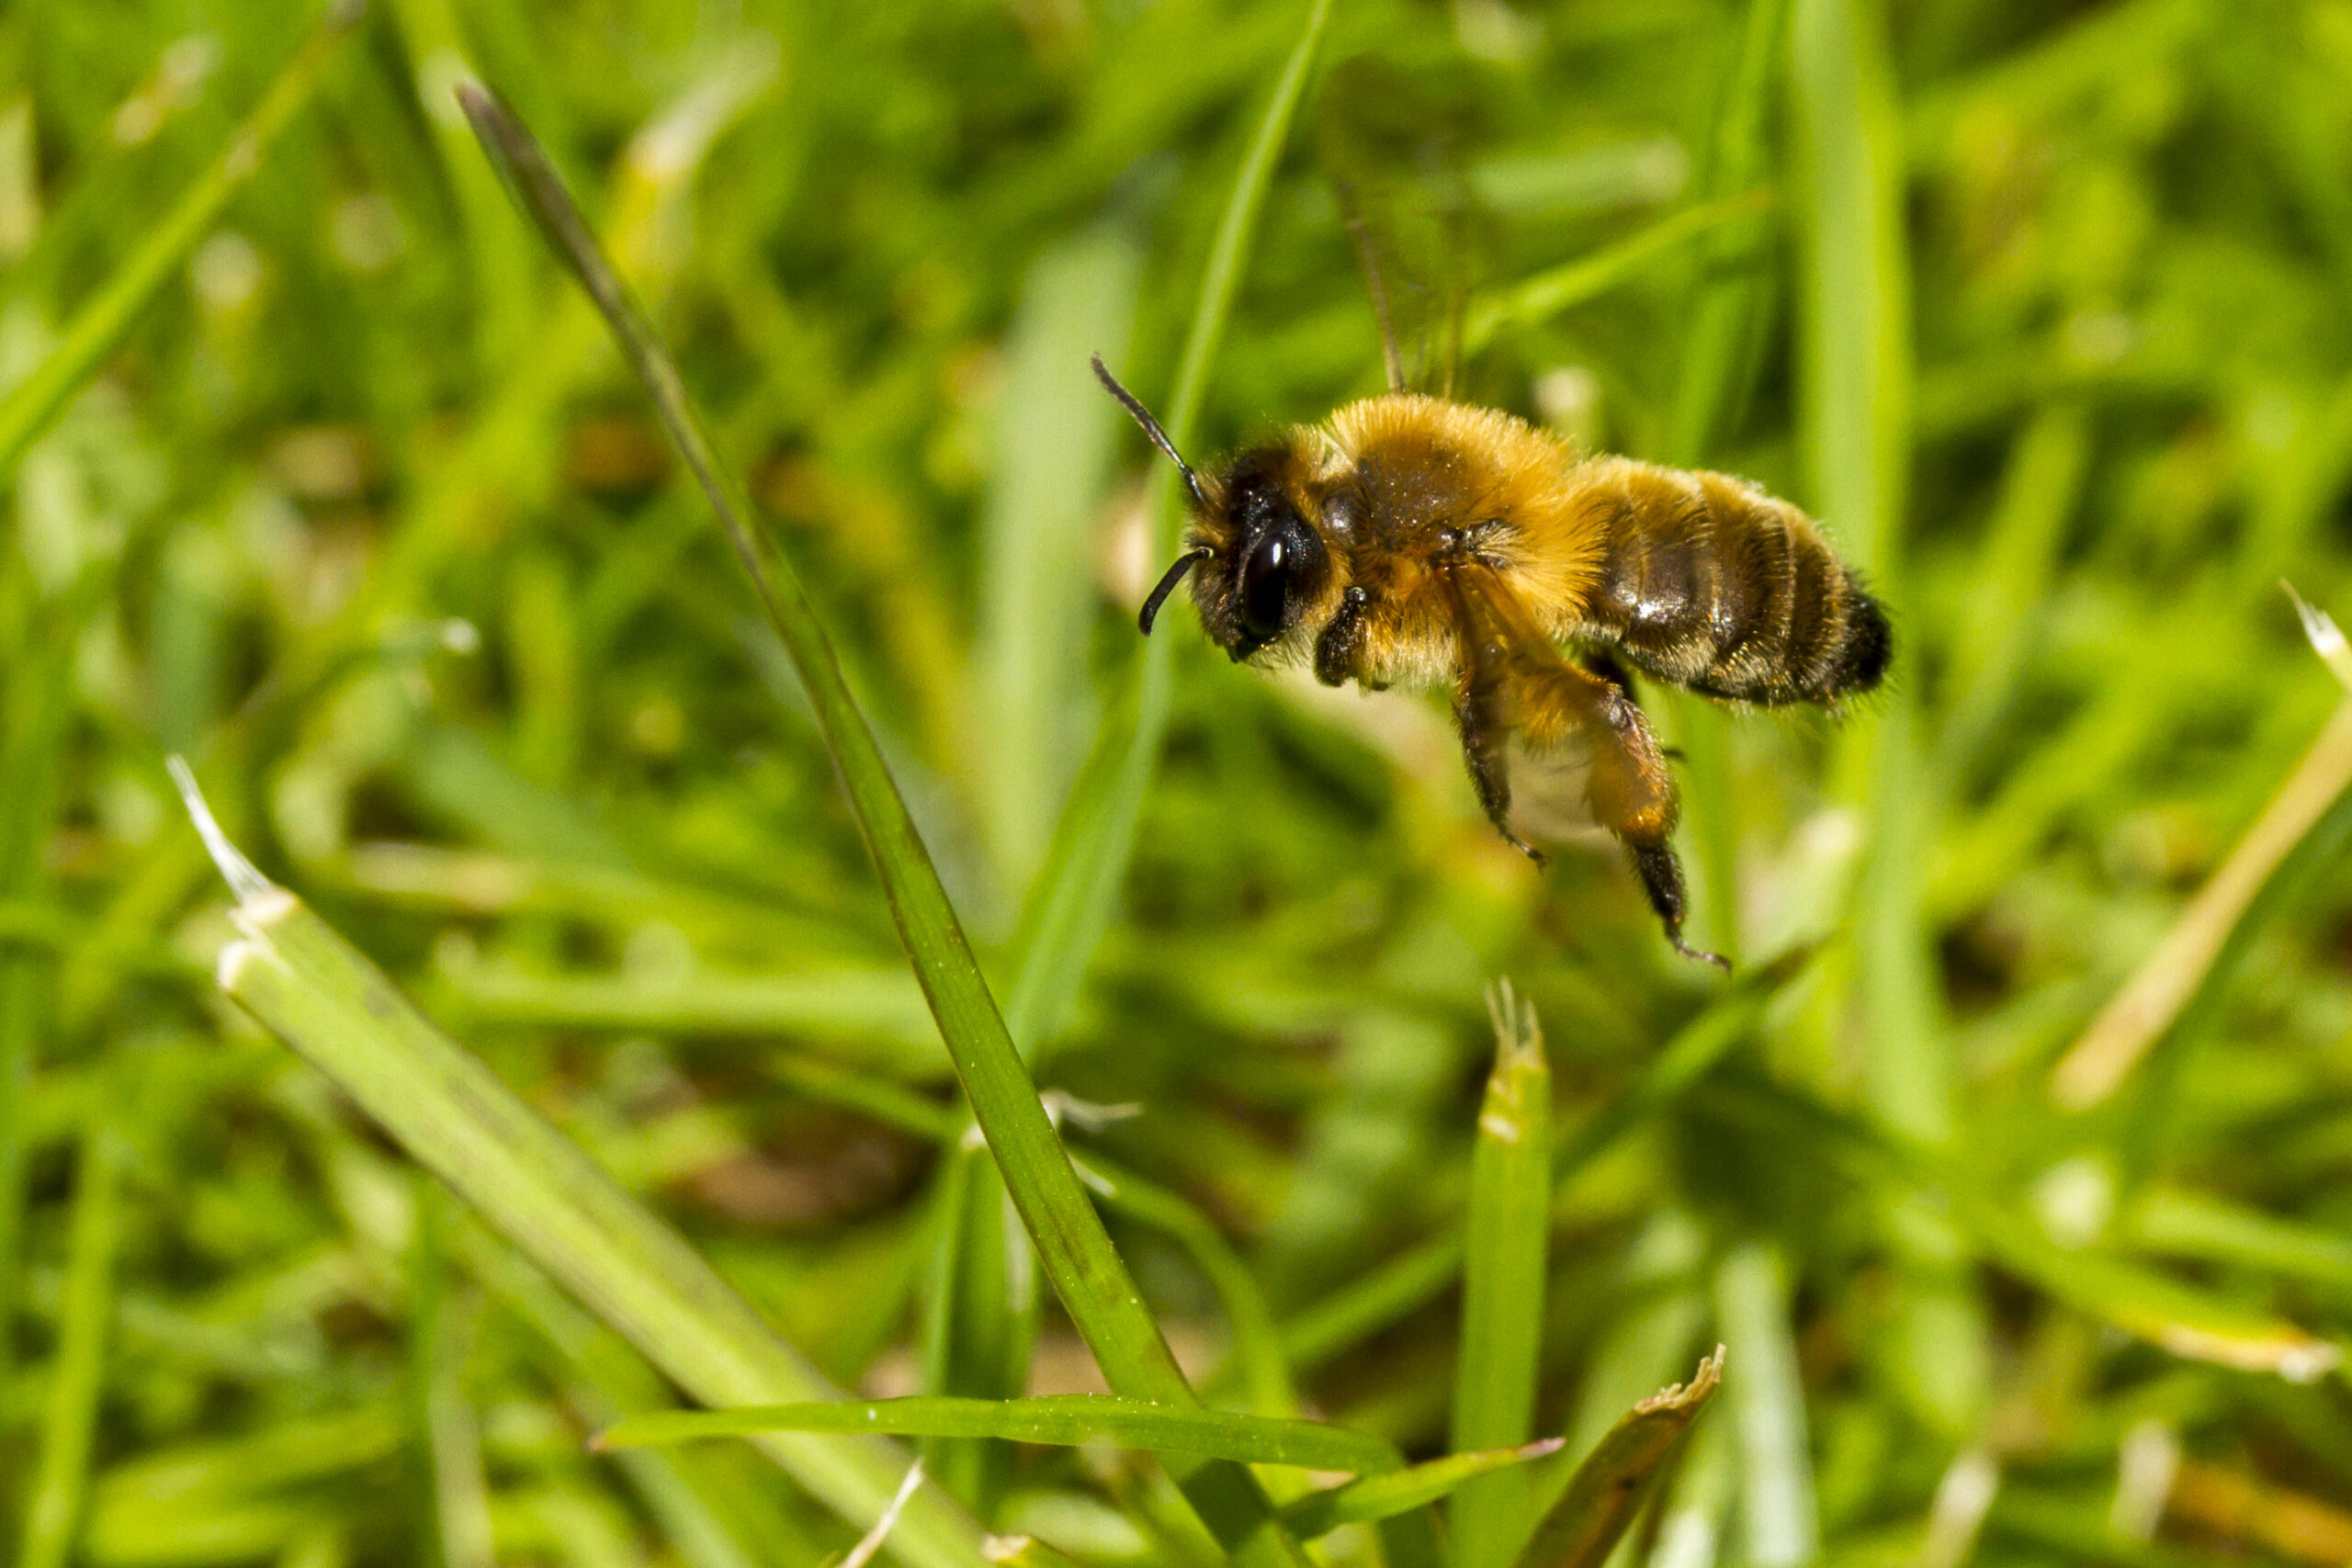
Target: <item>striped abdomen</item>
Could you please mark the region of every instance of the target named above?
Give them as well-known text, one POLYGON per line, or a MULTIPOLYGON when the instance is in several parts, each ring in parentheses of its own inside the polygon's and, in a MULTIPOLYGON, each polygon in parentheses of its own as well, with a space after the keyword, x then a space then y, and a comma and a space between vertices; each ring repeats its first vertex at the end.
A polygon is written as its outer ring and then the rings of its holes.
POLYGON ((1741 480, 1715 473, 1674 470, 1618 458, 1584 464, 1577 476, 1592 487, 1582 499, 1604 542, 1599 575, 1579 619, 1568 635, 1618 649, 1633 666, 1661 680, 1710 696, 1759 704, 1824 703, 1878 685, 1892 653, 1891 633, 1884 611, 1836 557, 1813 524, 1797 509, 1741 480))

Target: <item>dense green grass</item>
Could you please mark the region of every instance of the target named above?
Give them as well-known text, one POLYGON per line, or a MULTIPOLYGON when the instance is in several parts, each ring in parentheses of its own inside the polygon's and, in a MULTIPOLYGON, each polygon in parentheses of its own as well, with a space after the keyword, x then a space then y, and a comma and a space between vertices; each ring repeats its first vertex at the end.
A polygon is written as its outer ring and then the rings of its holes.
POLYGON ((1724 1381, 1620 1556, 1735 1563, 2339 1562, 2352 1552, 2352 745, 2344 690, 2277 585, 2352 614, 2352 9, 2324 4, 1340 1, 691 7, 390 0, 303 53, 317 14, 237 0, 0 10, 0 1540, 25 1563, 814 1563, 872 1520, 916 1445, 773 1434, 591 1452, 631 1412, 900 1394, 867 1430, 922 1434, 926 1487, 893 1537, 910 1562, 978 1562, 981 1529, 1040 1539, 1019 1562, 1506 1561, 1527 1533, 1585 1540, 1595 1493, 1571 1471, 1679 1432, 1619 1419, 1725 1345, 1724 1381), (1096 349, 1204 456, 1381 383, 1334 173, 1373 180, 1401 267, 1473 288, 1464 389, 1613 449, 1749 473, 1815 509, 1894 605, 1902 653, 1888 694, 1840 717, 1724 714, 1646 694, 1681 754, 1694 938, 1740 959, 1728 983, 1659 942, 1616 855, 1571 848, 1538 872, 1481 823, 1435 700, 1333 695, 1227 665, 1176 607, 1148 646, 1131 607, 1172 547, 1173 478, 1099 395, 1096 349), (511 202, 449 90, 469 68, 548 144, 707 420, 805 602, 779 639, 596 312, 511 202), (184 752, 232 840, 303 906, 248 927, 224 1000, 212 964, 235 931, 162 766, 184 752), (1252 1418, 967 1402, 1102 1387, 1252 1418), (1341 1494, 1236 1461, 1275 1450, 1370 1472, 1341 1494), (1498 1055, 1486 998, 1507 976, 1542 1034, 1498 1055), (1564 1450, 1385 1469, 1563 1434, 1564 1450))

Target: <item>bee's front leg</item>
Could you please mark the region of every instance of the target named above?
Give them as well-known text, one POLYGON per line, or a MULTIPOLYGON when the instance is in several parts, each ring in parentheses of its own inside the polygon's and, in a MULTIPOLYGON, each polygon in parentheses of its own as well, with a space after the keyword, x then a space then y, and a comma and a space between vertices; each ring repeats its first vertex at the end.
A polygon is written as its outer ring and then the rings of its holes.
POLYGON ((1325 685, 1340 686, 1355 675, 1366 637, 1366 610, 1371 595, 1361 586, 1351 585, 1343 592, 1341 604, 1317 640, 1314 661, 1316 677, 1325 685))

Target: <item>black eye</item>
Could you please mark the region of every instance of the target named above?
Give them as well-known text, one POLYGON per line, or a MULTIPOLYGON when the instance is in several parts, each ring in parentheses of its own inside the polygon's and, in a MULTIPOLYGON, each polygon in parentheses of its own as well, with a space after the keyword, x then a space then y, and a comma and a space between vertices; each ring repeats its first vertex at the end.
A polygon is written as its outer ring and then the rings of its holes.
POLYGON ((1239 611, 1242 628, 1254 638, 1270 639, 1281 631, 1288 595, 1291 554, 1280 531, 1270 531, 1249 557, 1243 570, 1239 611))

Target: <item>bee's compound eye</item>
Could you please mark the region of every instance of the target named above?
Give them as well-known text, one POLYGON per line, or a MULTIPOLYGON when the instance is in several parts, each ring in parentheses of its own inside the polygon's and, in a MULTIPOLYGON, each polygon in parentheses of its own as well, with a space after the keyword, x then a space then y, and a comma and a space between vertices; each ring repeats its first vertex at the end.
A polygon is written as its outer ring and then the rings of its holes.
POLYGON ((1245 561, 1238 614, 1243 630, 1254 638, 1267 639, 1281 632, 1288 592, 1292 555, 1281 530, 1269 531, 1245 561))

